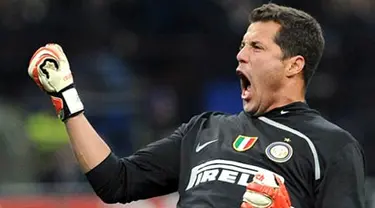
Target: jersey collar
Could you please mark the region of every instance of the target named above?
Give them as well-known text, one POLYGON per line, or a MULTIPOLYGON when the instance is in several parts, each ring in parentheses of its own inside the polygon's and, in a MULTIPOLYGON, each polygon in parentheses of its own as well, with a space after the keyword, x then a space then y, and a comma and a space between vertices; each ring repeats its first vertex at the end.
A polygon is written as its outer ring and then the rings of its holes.
POLYGON ((307 103, 303 102, 294 102, 284 106, 272 109, 272 110, 267 112, 260 115, 255 116, 250 113, 245 112, 246 115, 249 116, 254 117, 258 117, 262 116, 270 118, 275 117, 283 116, 294 115, 303 112, 308 112, 308 111, 317 113, 315 110, 311 109, 307 103))

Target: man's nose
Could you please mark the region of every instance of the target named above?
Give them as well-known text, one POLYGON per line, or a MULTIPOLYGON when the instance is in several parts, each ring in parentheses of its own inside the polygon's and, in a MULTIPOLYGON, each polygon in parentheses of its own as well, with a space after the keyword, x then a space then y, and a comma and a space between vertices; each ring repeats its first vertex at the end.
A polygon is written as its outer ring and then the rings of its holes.
POLYGON ((245 47, 243 47, 238 53, 236 57, 238 62, 241 63, 247 63, 249 58, 249 53, 248 55, 247 48, 245 47))

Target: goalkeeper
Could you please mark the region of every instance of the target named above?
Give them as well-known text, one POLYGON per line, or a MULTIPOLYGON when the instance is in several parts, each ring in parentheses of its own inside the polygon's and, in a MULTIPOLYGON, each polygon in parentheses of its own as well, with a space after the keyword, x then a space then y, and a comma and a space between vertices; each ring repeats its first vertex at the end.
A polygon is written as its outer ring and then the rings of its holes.
POLYGON ((218 112, 206 112, 191 118, 189 122, 183 124, 169 136, 150 144, 128 157, 118 158, 96 132, 84 115, 84 108, 74 84, 68 60, 60 46, 56 44, 48 44, 35 52, 30 62, 28 72, 37 85, 50 95, 59 117, 65 124, 75 154, 83 171, 98 196, 106 203, 125 203, 167 194, 178 191, 180 198, 176 207, 192 208, 208 207, 223 208, 285 208, 289 207, 304 208, 364 208, 364 159, 361 147, 351 134, 321 117, 319 113, 308 106, 305 99, 306 89, 320 61, 324 47, 324 40, 319 23, 307 13, 299 10, 274 4, 266 4, 251 11, 249 27, 244 35, 237 57, 238 65, 236 70, 241 84, 241 97, 243 101, 243 111, 233 116, 218 112))

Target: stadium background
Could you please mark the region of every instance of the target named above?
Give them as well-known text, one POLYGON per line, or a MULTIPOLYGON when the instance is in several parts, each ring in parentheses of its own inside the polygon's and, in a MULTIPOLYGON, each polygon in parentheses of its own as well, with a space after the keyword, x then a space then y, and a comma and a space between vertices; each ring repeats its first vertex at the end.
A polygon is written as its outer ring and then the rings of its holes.
MULTIPOLYGON (((93 194, 85 179, 79 170, 71 152, 62 124, 56 119, 49 98, 38 89, 27 75, 28 60, 36 49, 47 42, 58 42, 63 46, 69 58, 77 86, 86 107, 86 115, 98 131, 119 156, 125 156, 142 146, 165 135, 192 116, 206 110, 237 112, 241 110, 239 86, 235 73, 237 49, 248 23, 247 19, 250 9, 269 1, 255 0, 49 0, 0 0, 0 61, 1 65, 0 90, 0 208, 65 208, 104 207, 93 194)), ((326 38, 326 49, 322 61, 309 89, 308 102, 312 107, 320 110, 324 116, 350 131, 364 147, 367 159, 367 169, 368 207, 374 207, 373 198, 375 163, 371 162, 375 152, 375 98, 374 94, 375 4, 374 0, 315 0, 311 1, 291 0, 278 1, 274 2, 302 9, 310 13, 321 22, 326 38)), ((136 203, 130 207, 174 207, 176 194, 170 196, 136 203)))

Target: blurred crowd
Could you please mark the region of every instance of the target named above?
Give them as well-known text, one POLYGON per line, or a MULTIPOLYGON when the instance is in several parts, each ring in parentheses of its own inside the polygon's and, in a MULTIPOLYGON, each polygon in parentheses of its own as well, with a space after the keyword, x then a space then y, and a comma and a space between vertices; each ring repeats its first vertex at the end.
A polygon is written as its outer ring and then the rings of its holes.
MULTIPOLYGON (((235 58, 240 42, 248 24, 248 15, 251 9, 269 1, 255 0, 78 0, 1 0, 0 5, 0 61, 1 65, 0 90, 0 174, 0 194, 24 191, 8 184, 68 182, 84 181, 71 152, 63 125, 57 121, 48 97, 35 86, 27 75, 27 66, 32 53, 39 47, 49 42, 56 42, 62 45, 69 59, 76 83, 86 108, 86 114, 94 126, 119 156, 127 156, 143 145, 167 135, 182 122, 186 121, 192 116, 206 110, 237 112, 241 110, 239 83, 235 74, 236 62, 235 58)), ((375 157, 375 130, 372 126, 375 122, 374 69, 375 61, 373 51, 375 47, 375 0, 320 0, 310 1, 288 0, 275 0, 271 2, 304 9, 320 21, 326 38, 326 49, 318 70, 309 88, 308 99, 310 106, 319 110, 324 116, 350 131, 363 145, 368 162, 367 166, 369 179, 375 176, 375 166, 369 158, 375 157)), ((27 186, 21 186, 27 191, 27 186)))

